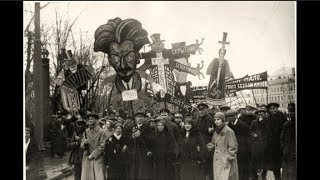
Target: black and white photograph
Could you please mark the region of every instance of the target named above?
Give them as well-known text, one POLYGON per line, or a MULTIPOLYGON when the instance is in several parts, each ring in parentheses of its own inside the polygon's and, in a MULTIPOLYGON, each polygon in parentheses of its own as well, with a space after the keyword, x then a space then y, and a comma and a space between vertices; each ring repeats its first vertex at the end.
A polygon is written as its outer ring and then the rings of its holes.
POLYGON ((24 88, 23 155, 24 179, 29 180, 297 180, 296 128, 296 1, 288 1, 118 1, 23 1, 23 78, 24 88))

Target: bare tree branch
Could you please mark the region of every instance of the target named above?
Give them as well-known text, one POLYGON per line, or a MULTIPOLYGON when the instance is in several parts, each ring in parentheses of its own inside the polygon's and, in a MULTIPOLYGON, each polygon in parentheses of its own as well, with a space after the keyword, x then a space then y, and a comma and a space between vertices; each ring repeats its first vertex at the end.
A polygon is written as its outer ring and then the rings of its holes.
MULTIPOLYGON (((24 31, 26 34, 29 30, 30 26, 32 22, 35 17, 35 14, 34 14, 28 24, 25 30, 24 31)), ((48 2, 48 3, 41 7, 40 6, 40 10, 41 10, 46 7, 46 6, 50 4, 50 2, 48 2)), ((34 12, 33 11, 33 13, 34 13, 34 12)))

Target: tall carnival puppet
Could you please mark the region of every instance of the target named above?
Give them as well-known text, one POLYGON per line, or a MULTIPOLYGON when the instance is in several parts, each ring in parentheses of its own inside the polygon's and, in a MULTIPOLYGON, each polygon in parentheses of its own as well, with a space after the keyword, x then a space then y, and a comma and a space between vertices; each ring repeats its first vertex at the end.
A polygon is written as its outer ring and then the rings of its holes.
POLYGON ((145 44, 149 44, 148 35, 147 31, 143 29, 141 23, 134 19, 127 19, 123 20, 117 17, 113 19, 108 20, 107 24, 104 24, 98 27, 95 33, 94 51, 97 52, 99 51, 108 54, 108 60, 111 66, 115 69, 116 73, 115 78, 111 80, 114 82, 117 89, 120 93, 127 92, 134 92, 137 97, 137 93, 139 93, 142 87, 141 78, 138 72, 136 72, 136 68, 140 61, 140 56, 139 51, 145 44))
POLYGON ((72 114, 72 115, 80 113, 81 107, 80 105, 79 94, 81 91, 86 89, 88 81, 92 78, 93 72, 93 68, 89 66, 78 63, 76 58, 72 54, 71 50, 66 51, 64 48, 62 48, 58 58, 62 61, 62 69, 57 76, 55 80, 56 88, 55 92, 53 96, 53 104, 57 111, 66 112, 72 114))
POLYGON ((219 50, 219 58, 214 58, 214 59, 209 65, 206 74, 211 76, 210 77, 210 78, 208 86, 208 91, 207 96, 212 100, 218 104, 220 103, 224 103, 225 99, 225 83, 226 79, 230 78, 234 78, 230 70, 229 64, 227 60, 224 57, 226 53, 225 45, 227 45, 230 43, 226 41, 227 35, 226 31, 223 34, 223 40, 218 42, 222 44, 222 46, 219 50))

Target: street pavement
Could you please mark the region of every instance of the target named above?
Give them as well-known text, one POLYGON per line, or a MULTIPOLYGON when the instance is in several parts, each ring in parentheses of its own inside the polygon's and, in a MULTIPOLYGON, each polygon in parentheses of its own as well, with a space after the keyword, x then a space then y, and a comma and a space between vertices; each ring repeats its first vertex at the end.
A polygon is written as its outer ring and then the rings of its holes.
POLYGON ((44 159, 44 169, 47 175, 47 176, 46 180, 58 180, 63 179, 70 176, 72 172, 70 166, 68 165, 68 161, 70 153, 68 150, 62 158, 56 158, 49 155, 51 154, 47 153, 45 154, 44 159))
MULTIPOLYGON (((44 169, 47 175, 47 176, 46 180, 74 180, 74 176, 73 176, 71 167, 68 164, 68 159, 70 154, 70 150, 65 153, 65 156, 61 158, 55 158, 50 156, 49 153, 45 153, 44 158, 44 169)), ((266 180, 273 180, 275 179, 272 171, 267 171, 267 175, 266 180)))

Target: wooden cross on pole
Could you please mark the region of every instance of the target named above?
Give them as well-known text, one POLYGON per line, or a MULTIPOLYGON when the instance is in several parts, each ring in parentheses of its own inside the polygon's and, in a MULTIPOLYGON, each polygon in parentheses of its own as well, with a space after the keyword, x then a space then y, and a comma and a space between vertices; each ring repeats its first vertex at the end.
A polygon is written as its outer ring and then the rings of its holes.
POLYGON ((218 41, 218 43, 222 44, 222 47, 220 48, 225 49, 225 45, 229 45, 231 43, 226 41, 227 37, 228 32, 227 34, 227 32, 223 32, 223 37, 222 41, 218 41))
MULTIPOLYGON (((223 62, 224 55, 220 58, 219 63, 219 64, 217 76, 217 86, 218 88, 219 82, 221 71, 222 66, 223 62)), ((227 32, 223 32, 223 39, 222 41, 218 41, 218 43, 222 44, 222 45, 221 49, 225 50, 225 45, 229 45, 229 42, 226 41, 227 37, 227 32)), ((219 55, 220 57, 220 52, 219 55)), ((213 82, 212 85, 214 84, 213 82)))
POLYGON ((166 91, 167 93, 166 81, 165 68, 165 64, 169 64, 169 59, 164 59, 162 55, 162 52, 158 52, 160 53, 156 53, 157 58, 151 58, 152 64, 153 65, 157 65, 158 69, 159 81, 160 86, 163 88, 163 91, 160 91, 161 95, 161 98, 164 98, 166 91))

